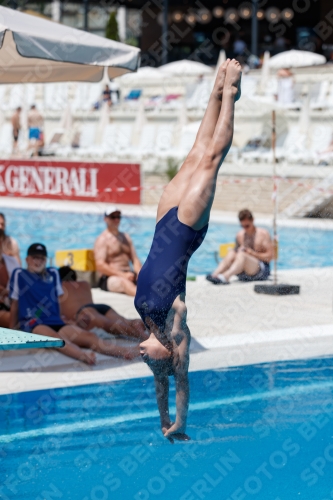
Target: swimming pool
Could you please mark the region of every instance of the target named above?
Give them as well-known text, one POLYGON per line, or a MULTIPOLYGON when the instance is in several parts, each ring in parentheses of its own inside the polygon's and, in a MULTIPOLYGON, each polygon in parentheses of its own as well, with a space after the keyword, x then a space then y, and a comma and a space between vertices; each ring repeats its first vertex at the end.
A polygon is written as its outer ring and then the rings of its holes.
POLYGON ((0 436, 0 499, 48 500, 62 498, 68 500, 147 500, 159 498, 165 500, 247 500, 253 498, 261 500, 327 500, 333 498, 333 439, 332 432, 333 410, 333 357, 300 361, 272 363, 220 370, 190 373, 191 395, 188 429, 192 442, 171 444, 160 435, 152 377, 111 383, 0 396, 1 431, 0 436))
MULTIPOLYGON (((21 258, 25 258, 27 247, 34 242, 40 242, 45 243, 52 258, 57 249, 92 248, 96 237, 106 228, 102 216, 87 214, 49 212, 32 210, 6 209, 7 225, 10 234, 18 240, 21 250, 21 258)), ((329 266, 333 265, 333 231, 299 228, 284 228, 279 228, 279 268, 284 269, 329 266)), ((189 263, 189 274, 206 274, 216 267, 214 254, 220 243, 234 241, 236 232, 240 229, 238 225, 217 223, 212 222, 204 243, 194 255, 189 263)), ((133 239, 140 259, 144 261, 149 251, 155 224, 155 218, 133 217, 123 217, 121 229, 129 233, 133 239)))

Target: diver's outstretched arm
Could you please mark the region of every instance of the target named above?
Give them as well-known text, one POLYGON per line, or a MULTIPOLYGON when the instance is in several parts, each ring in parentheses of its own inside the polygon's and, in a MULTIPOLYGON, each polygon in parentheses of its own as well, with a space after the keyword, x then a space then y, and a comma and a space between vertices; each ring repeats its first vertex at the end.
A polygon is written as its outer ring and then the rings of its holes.
POLYGON ((179 440, 185 441, 190 440, 189 436, 185 434, 187 417, 188 410, 189 404, 189 389, 188 372, 180 374, 175 373, 176 393, 176 422, 164 432, 164 435, 172 444, 174 439, 179 440))
POLYGON ((168 401, 169 395, 169 380, 167 375, 154 375, 155 387, 157 403, 160 415, 161 429, 168 429, 173 425, 170 419, 169 410, 169 405, 168 401))
POLYGON ((164 435, 172 444, 174 439, 179 440, 186 441, 191 438, 185 434, 190 395, 188 375, 189 358, 190 331, 186 326, 181 333, 176 336, 179 337, 183 336, 183 337, 177 349, 177 353, 174 360, 174 374, 176 389, 176 420, 174 424, 164 432, 164 435))

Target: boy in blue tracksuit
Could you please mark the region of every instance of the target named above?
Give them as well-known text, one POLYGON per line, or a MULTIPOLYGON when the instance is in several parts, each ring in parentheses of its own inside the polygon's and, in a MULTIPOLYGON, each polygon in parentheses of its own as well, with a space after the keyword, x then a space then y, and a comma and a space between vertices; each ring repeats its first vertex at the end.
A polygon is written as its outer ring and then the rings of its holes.
MULTIPOLYGON (((95 350, 95 351, 114 356, 123 356, 123 348, 116 346, 109 341, 102 340, 93 333, 81 329, 75 325, 65 324, 60 315, 59 299, 63 294, 60 278, 57 269, 50 267, 46 268, 47 254, 46 247, 40 243, 34 243, 28 249, 26 261, 27 269, 18 268, 13 272, 10 282, 10 297, 12 301, 10 317, 10 328, 17 328, 22 331, 65 339, 65 347, 61 348, 62 353, 90 364, 95 364, 95 354, 90 351, 83 351, 81 347, 95 350)), ((137 348, 137 352, 133 351, 132 357, 139 352, 137 348)))

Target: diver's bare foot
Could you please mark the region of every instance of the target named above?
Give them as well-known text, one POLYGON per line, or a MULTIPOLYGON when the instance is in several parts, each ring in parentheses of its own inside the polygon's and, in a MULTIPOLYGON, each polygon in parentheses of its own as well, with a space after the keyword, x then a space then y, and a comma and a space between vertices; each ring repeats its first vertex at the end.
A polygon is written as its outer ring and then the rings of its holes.
POLYGON ((213 93, 219 100, 222 100, 222 96, 227 70, 228 65, 231 59, 227 59, 224 63, 221 64, 218 70, 217 76, 214 84, 213 93))
POLYGON ((226 77, 224 87, 229 90, 230 90, 236 101, 240 98, 241 94, 241 76, 242 72, 241 71, 241 65, 237 60, 233 59, 229 62, 226 73, 226 77))
POLYGON ((96 363, 96 357, 95 353, 91 351, 87 351, 86 353, 85 351, 81 357, 81 361, 89 365, 95 365, 96 363))

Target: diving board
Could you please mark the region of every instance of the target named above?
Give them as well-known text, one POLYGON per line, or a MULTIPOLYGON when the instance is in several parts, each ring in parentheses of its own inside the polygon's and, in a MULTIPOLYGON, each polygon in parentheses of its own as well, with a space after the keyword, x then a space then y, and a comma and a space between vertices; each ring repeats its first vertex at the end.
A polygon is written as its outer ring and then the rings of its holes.
POLYGON ((24 349, 27 348, 60 348, 64 346, 65 342, 61 339, 45 336, 14 330, 4 328, 0 328, 0 350, 24 349))

